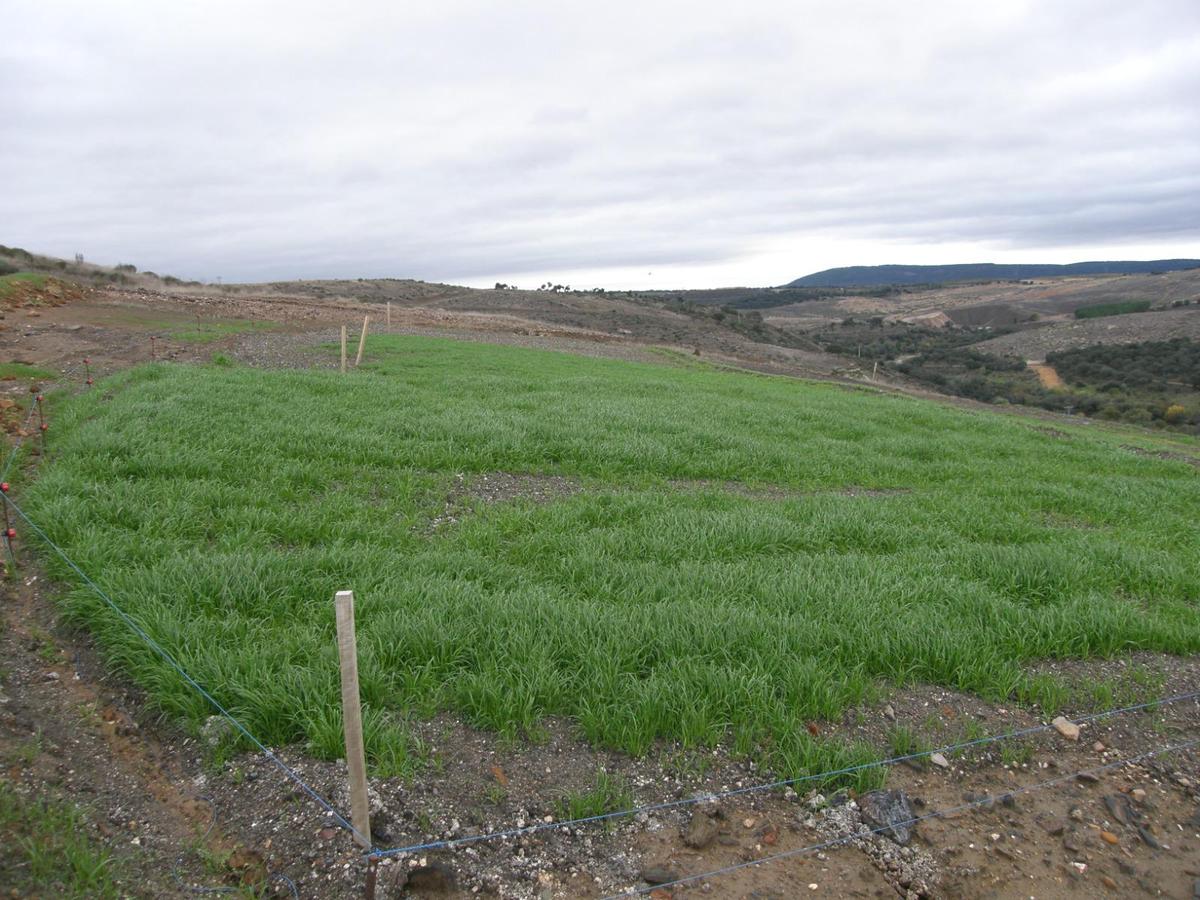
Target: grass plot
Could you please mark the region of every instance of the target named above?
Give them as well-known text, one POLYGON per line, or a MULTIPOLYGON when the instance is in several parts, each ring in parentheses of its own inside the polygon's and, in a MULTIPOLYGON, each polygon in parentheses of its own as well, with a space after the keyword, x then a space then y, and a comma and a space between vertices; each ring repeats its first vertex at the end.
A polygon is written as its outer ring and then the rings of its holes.
MULTIPOLYGON (((341 755, 341 735, 332 599, 335 589, 355 589, 368 752, 377 773, 405 772, 418 754, 404 728, 405 717, 452 709, 485 727, 521 734, 547 715, 569 715, 593 742, 642 754, 660 737, 700 746, 723 740, 791 775, 862 758, 866 750, 823 745, 808 735, 806 721, 836 716, 884 684, 925 680, 997 698, 1030 696, 1022 665, 1038 658, 1116 654, 1140 648, 1188 654, 1200 650, 1199 478, 1185 463, 1143 457, 1086 435, 1046 435, 1020 419, 831 385, 418 338, 376 337, 359 372, 265 372, 241 368, 150 366, 128 372, 65 404, 56 419, 54 456, 26 492, 28 507, 50 534, 205 686, 269 744, 305 741, 323 756, 341 755), (450 527, 430 528, 458 479, 498 472, 570 475, 583 489, 550 502, 479 503, 450 527)), ((70 611, 162 709, 195 725, 210 713, 204 702, 84 589, 66 598, 70 611)))

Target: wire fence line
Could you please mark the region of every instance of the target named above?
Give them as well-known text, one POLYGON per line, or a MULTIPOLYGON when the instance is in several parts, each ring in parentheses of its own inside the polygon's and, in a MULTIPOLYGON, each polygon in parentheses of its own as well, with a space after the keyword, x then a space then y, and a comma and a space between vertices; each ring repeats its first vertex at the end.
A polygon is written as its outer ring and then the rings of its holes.
MULTIPOLYGON (((643 812, 654 812, 685 807, 748 794, 791 787, 801 784, 849 775, 868 770, 926 758, 936 754, 954 753, 999 741, 1014 739, 1055 730, 1051 723, 1034 726, 948 745, 941 747, 859 764, 838 769, 724 791, 699 794, 686 798, 641 806, 591 816, 548 823, 542 822, 520 828, 374 851, 372 855, 383 857, 440 849, 454 848, 482 841, 518 837, 556 828, 566 828, 636 815, 643 812)), ((1199 698, 1200 690, 1088 715, 1071 721, 1081 724, 1112 716, 1199 698)))
POLYGON ((11 449, 3 468, 0 472, 0 481, 5 481, 23 443, 26 431, 36 410, 36 400, 30 403, 28 411, 24 420, 18 431, 18 436, 11 449))
MULTIPOLYGON (((189 675, 176 660, 126 613, 40 528, 10 496, 3 494, 3 500, 66 565, 149 646, 166 661, 225 718, 291 780, 335 819, 338 824, 356 837, 365 838, 364 857, 382 858, 439 849, 450 849, 480 842, 515 838, 550 830, 576 827, 645 813, 662 811, 845 776, 871 769, 924 759, 938 753, 954 753, 1000 741, 1015 739, 1054 730, 1053 724, 1041 724, 912 753, 802 776, 641 806, 579 818, 537 823, 523 827, 384 849, 377 848, 369 836, 364 836, 336 809, 258 739, 202 686, 189 675)), ((1081 724, 1113 716, 1200 698, 1200 691, 1193 691, 1088 715, 1071 720, 1081 724)))
MULTIPOLYGON (((9 472, 27 435, 28 427, 37 409, 38 403, 36 399, 31 402, 25 418, 18 431, 17 438, 14 442, 3 468, 0 472, 0 481, 6 480, 9 472)), ((62 372, 61 376, 56 376, 55 381, 63 381, 79 371, 80 363, 74 363, 62 372)), ((36 396, 41 396, 42 392, 40 390, 36 396)))
MULTIPOLYGON (((650 812, 661 811, 850 775, 871 769, 919 760, 937 754, 955 753, 996 742, 1053 731, 1053 724, 1041 724, 916 752, 793 778, 634 807, 629 809, 487 833, 383 849, 376 848, 370 835, 363 835, 292 768, 285 763, 200 684, 171 655, 88 576, 6 492, 0 497, 30 528, 118 617, 290 780, 332 817, 337 824, 369 846, 363 856, 376 859, 438 849, 451 849, 479 842, 515 838, 549 830, 575 827, 650 812)), ((1200 690, 1108 710, 1071 720, 1079 724, 1113 716, 1200 698, 1200 690)), ((799 849, 686 878, 660 887, 688 882, 835 845, 861 835, 854 835, 831 842, 799 849)), ((1198 739, 1084 771, 1101 771, 1198 744, 1198 739)), ((6 478, 26 435, 19 435, 0 474, 0 480, 6 478)), ((1065 781, 1084 773, 1077 773, 1006 793, 1017 794, 1065 781)), ((905 825, 979 805, 972 803, 915 818, 905 825)), ((37 404, 32 402, 21 431, 25 431, 35 412, 37 404)), ((634 895, 653 891, 654 887, 633 891, 634 895)), ((628 891, 613 897, 630 895, 628 891)))
MULTIPOLYGON (((908 827, 931 819, 943 817, 982 806, 995 799, 985 796, 965 803, 860 832, 856 832, 826 841, 774 854, 763 858, 730 865, 666 882, 639 888, 629 888, 624 891, 606 896, 603 900, 618 900, 623 897, 643 895, 658 889, 665 889, 727 874, 788 858, 832 848, 899 827, 908 827)), ((1096 774, 1122 766, 1136 764, 1147 759, 1197 746, 1200 742, 1197 738, 1098 766, 1085 769, 1005 792, 1005 796, 1017 796, 1077 779, 1081 775, 1096 774)))
POLYGON ((180 665, 175 658, 114 602, 110 596, 77 565, 24 511, 8 494, 4 493, 0 496, 45 544, 110 608, 115 612, 128 627, 162 658, 222 716, 226 719, 270 761, 313 800, 326 810, 339 824, 368 845, 372 843, 369 837, 362 834, 326 800, 319 794, 297 773, 256 737, 180 665))

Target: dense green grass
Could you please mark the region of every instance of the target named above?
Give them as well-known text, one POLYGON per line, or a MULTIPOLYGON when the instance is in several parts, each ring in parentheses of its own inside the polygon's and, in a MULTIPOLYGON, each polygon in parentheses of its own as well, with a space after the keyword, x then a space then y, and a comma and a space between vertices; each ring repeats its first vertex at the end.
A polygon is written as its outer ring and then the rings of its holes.
MULTIPOLYGON (((723 739, 788 774, 861 760, 868 751, 820 745, 805 729, 806 720, 836 717, 886 684, 926 680, 998 698, 1032 698, 1046 689, 1023 674, 1023 664, 1038 658, 1118 654, 1140 648, 1189 654, 1200 650, 1199 478, 1185 463, 1146 458, 1083 435, 1050 437, 1023 420, 862 390, 749 375, 626 363, 428 339, 373 338, 364 369, 349 374, 151 366, 128 372, 65 404, 56 417, 54 453, 21 498, 55 538, 209 689, 268 744, 305 740, 321 755, 339 756, 341 736, 332 600, 335 589, 355 589, 369 753, 378 772, 405 772, 422 751, 408 739, 403 719, 449 708, 486 727, 521 734, 549 713, 572 716, 588 739, 641 754, 663 737, 696 747, 723 739), (586 490, 545 506, 519 501, 480 507, 451 528, 429 529, 457 473, 551 472, 578 477, 586 490), (728 481, 787 489, 751 497, 700 483, 728 481)), ((84 589, 74 589, 66 605, 161 708, 196 725, 210 713, 204 702, 84 589)))

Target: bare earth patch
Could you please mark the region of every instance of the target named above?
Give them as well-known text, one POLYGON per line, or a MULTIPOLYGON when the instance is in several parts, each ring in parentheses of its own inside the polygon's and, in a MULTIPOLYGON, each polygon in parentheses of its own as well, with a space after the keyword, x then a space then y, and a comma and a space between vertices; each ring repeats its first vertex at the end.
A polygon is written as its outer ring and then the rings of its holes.
POLYGON ((454 483, 444 502, 444 509, 430 522, 429 530, 434 531, 457 522, 478 503, 488 504, 523 500, 539 504, 552 502, 575 494, 582 490, 582 484, 576 479, 560 476, 498 472, 468 475, 460 473, 455 476, 454 483))

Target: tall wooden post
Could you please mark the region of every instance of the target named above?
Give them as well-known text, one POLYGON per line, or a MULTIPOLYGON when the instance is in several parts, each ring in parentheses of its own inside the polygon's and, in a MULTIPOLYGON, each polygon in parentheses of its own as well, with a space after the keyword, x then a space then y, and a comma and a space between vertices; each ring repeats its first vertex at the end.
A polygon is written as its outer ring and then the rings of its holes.
POLYGON ((341 325, 341 360, 340 369, 342 373, 345 373, 347 369, 347 330, 345 325, 341 325))
POLYGON ((370 826, 365 759, 358 678, 353 591, 338 591, 335 596, 335 609, 341 676, 342 697, 346 758, 349 774, 352 824, 358 833, 354 838, 365 848, 370 849, 370 826))
POLYGON ((364 320, 355 362, 355 367, 358 367, 361 363, 364 351, 368 328, 369 317, 364 315, 364 320))
POLYGON ((386 306, 386 325, 389 330, 391 327, 391 305, 390 301, 387 301, 386 306))

